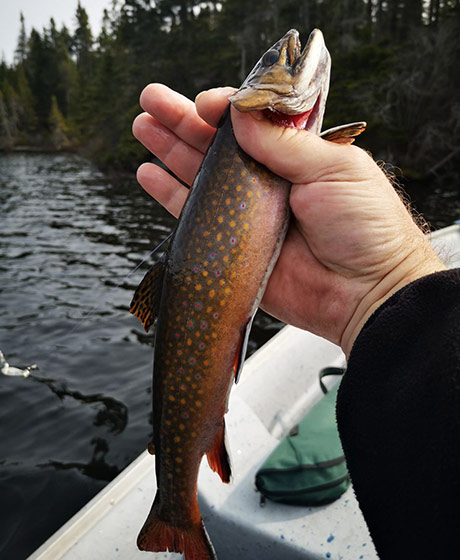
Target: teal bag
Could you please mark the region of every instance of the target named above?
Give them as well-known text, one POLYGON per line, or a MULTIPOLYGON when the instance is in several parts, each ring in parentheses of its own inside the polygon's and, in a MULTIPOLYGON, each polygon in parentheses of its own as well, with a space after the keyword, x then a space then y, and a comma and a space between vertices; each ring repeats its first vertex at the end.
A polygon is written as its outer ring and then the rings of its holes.
POLYGON ((325 394, 296 427, 281 442, 266 460, 256 474, 255 484, 261 495, 273 501, 296 505, 315 506, 329 503, 340 497, 350 485, 350 481, 336 423, 335 410, 338 384, 329 392, 321 379, 327 375, 343 375, 344 369, 331 367, 323 369, 319 375, 321 388, 325 394))

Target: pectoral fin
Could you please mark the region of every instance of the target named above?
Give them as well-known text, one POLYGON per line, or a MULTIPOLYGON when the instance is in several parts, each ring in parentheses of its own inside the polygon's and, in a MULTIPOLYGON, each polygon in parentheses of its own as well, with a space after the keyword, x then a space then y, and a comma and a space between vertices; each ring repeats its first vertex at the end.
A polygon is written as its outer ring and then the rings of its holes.
POLYGON ((359 136, 365 129, 368 123, 364 122, 356 122, 338 126, 327 130, 321 133, 320 136, 322 139, 341 144, 352 144, 357 136, 359 136))
POLYGON ((145 331, 148 332, 154 323, 158 315, 159 308, 164 275, 166 266, 165 259, 162 259, 149 270, 136 290, 130 305, 130 312, 142 321, 145 331))
POLYGON ((249 337, 255 313, 248 321, 243 331, 240 345, 239 350, 235 358, 234 370, 235 376, 235 383, 238 383, 243 367, 248 345, 249 337))

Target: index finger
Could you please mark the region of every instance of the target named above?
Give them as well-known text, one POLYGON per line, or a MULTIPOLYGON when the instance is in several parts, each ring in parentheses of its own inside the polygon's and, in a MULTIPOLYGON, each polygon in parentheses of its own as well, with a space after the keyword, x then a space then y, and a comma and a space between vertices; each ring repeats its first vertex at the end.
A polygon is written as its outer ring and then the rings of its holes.
POLYGON ((208 146, 215 132, 215 128, 206 123, 197 113, 194 102, 164 85, 155 83, 147 85, 142 92, 140 98, 140 103, 143 109, 151 115, 186 143, 204 153, 208 146))

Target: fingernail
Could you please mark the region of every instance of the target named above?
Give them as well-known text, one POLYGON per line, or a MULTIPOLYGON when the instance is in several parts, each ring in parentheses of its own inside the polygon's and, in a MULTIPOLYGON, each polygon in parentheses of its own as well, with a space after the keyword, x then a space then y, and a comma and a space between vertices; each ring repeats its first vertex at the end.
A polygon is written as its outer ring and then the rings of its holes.
POLYGON ((199 92, 195 98, 195 104, 196 104, 198 100, 205 92, 206 91, 201 91, 200 94, 199 92))

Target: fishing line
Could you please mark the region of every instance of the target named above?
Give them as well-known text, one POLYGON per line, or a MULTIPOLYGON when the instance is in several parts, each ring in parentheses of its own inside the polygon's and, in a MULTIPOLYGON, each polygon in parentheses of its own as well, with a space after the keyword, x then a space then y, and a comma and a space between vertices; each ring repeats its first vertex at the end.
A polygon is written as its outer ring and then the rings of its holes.
MULTIPOLYGON (((58 346, 61 342, 73 334, 89 319, 100 309, 102 304, 98 303, 89 310, 81 317, 75 320, 76 321, 74 325, 67 333, 63 335, 53 344, 45 348, 45 353, 44 357, 46 357, 47 353, 58 346)), ((174 232, 174 230, 151 251, 129 272, 119 281, 117 285, 113 287, 114 291, 118 288, 131 276, 144 264, 171 238, 174 232)))
MULTIPOLYGON (((132 270, 123 277, 113 289, 115 290, 118 288, 133 274, 146 262, 150 259, 153 254, 159 249, 170 239, 174 232, 172 232, 164 239, 151 251, 147 254, 145 258, 138 263, 132 270)), ((101 303, 98 303, 80 318, 76 320, 76 324, 70 329, 68 333, 62 336, 60 340, 64 339, 72 334, 88 319, 101 307, 101 303)))

